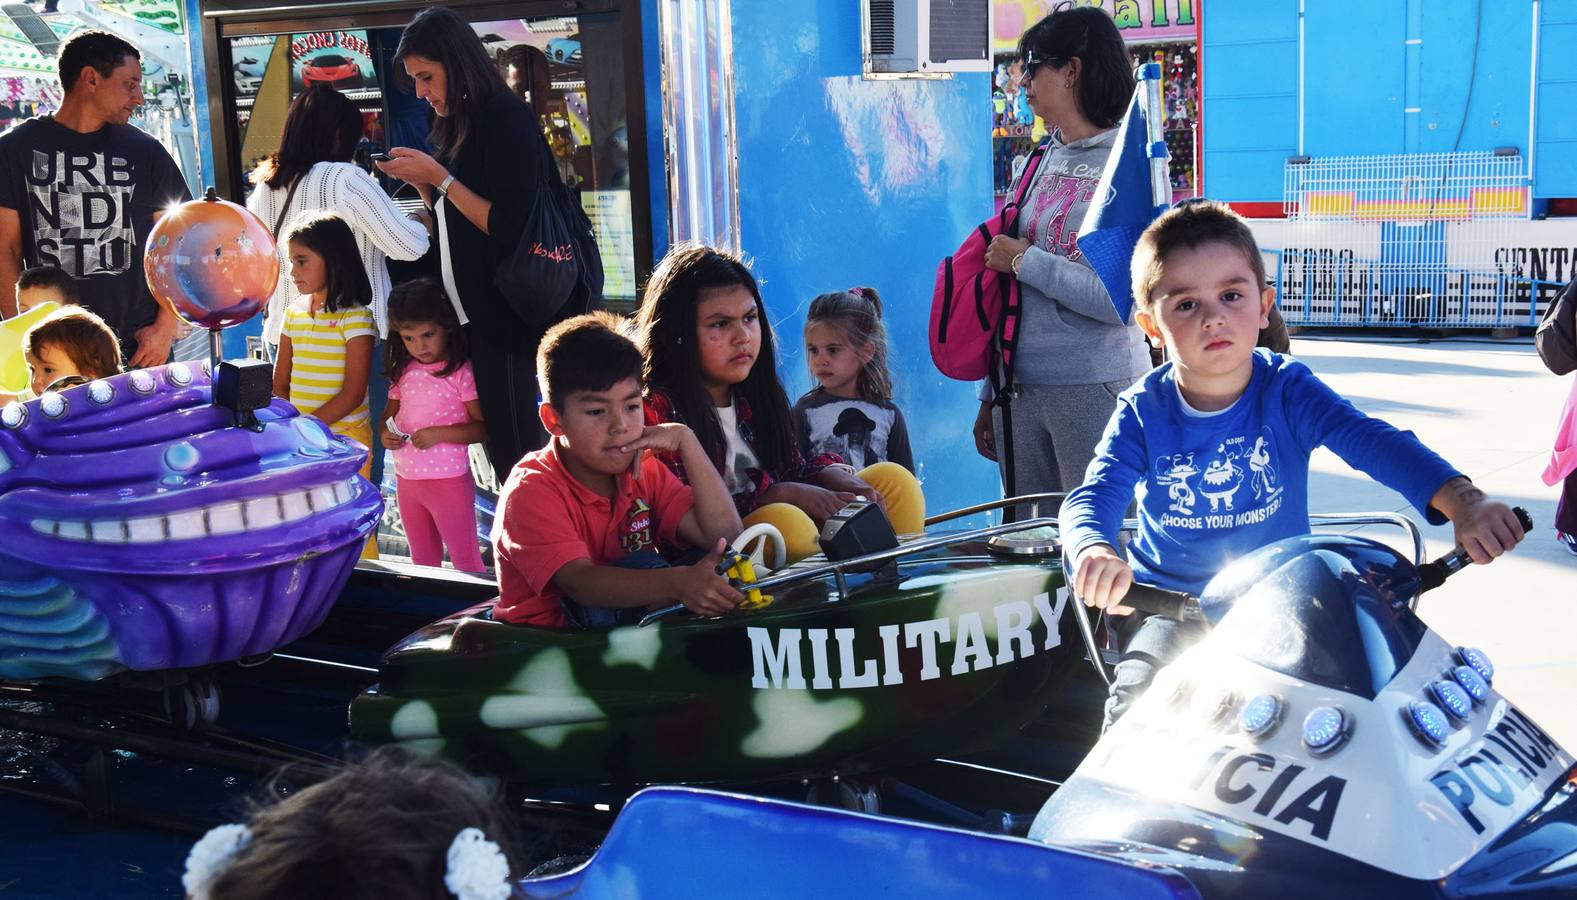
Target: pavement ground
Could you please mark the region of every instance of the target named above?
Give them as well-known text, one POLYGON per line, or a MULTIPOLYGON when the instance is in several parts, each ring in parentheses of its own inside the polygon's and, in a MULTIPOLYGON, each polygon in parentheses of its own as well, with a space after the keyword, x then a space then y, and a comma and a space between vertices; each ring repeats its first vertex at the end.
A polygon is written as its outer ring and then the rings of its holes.
MULTIPOLYGON (((1560 489, 1542 482, 1559 415, 1575 376, 1555 377, 1543 367, 1529 340, 1451 339, 1426 343, 1388 338, 1362 339, 1329 333, 1295 336, 1291 351, 1334 389, 1364 411, 1414 433, 1495 499, 1528 508, 1536 528, 1518 548, 1486 568, 1467 568, 1421 600, 1419 614, 1449 642, 1482 648, 1496 665, 1495 686, 1567 748, 1577 748, 1577 706, 1571 699, 1577 686, 1577 559, 1554 540, 1553 520, 1560 489)), ((1400 495, 1371 481, 1322 447, 1310 462, 1310 512, 1397 511, 1420 523, 1426 536, 1426 558, 1434 559, 1453 548, 1451 525, 1431 526, 1400 495)), ((1406 539, 1394 528, 1362 531, 1410 553, 1406 539)))

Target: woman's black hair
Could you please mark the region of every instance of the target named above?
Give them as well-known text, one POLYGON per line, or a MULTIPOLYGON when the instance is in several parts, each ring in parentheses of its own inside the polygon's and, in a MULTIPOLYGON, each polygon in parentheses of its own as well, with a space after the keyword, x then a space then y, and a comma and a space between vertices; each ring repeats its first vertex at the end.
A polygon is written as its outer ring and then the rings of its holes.
POLYGON ((467 359, 468 351, 465 332, 443 287, 434 278, 422 277, 397 285, 389 295, 387 312, 390 334, 386 342, 385 371, 390 383, 397 383, 412 358, 397 330, 403 325, 434 323, 445 329, 446 365, 436 373, 437 377, 446 377, 461 367, 467 359))
POLYGON ((455 12, 445 7, 433 6, 420 12, 404 30, 394 55, 395 62, 403 63, 408 56, 417 56, 441 64, 445 71, 447 116, 434 116, 430 141, 440 162, 451 162, 463 144, 484 124, 481 120, 482 111, 497 92, 511 93, 498 68, 472 27, 455 12))
POLYGON ((326 285, 324 309, 331 313, 371 304, 372 298, 371 288, 354 232, 346 222, 333 212, 319 212, 296 220, 281 239, 286 242, 298 242, 323 258, 325 266, 326 285))
POLYGON ((253 185, 265 184, 270 188, 283 189, 303 175, 317 162, 350 162, 363 134, 363 118, 355 103, 339 92, 320 84, 310 88, 292 102, 284 123, 279 149, 259 162, 251 176, 253 185))
POLYGON ((1098 6, 1060 7, 1024 32, 1019 42, 1018 55, 1021 60, 1046 63, 1062 69, 1073 57, 1081 60, 1075 98, 1079 111, 1097 128, 1108 129, 1118 124, 1127 110, 1134 90, 1133 67, 1125 43, 1110 14, 1098 6))
POLYGON ((676 416, 691 428, 710 457, 720 466, 726 454, 726 438, 700 376, 699 339, 697 307, 704 290, 744 287, 754 299, 761 330, 761 349, 747 378, 733 389, 750 406, 754 439, 751 445, 764 469, 776 473, 790 472, 795 452, 789 402, 776 373, 775 340, 756 280, 743 260, 732 254, 694 243, 675 245, 657 266, 645 288, 642 304, 636 315, 638 342, 645 361, 645 380, 648 390, 660 390, 672 400, 676 416))

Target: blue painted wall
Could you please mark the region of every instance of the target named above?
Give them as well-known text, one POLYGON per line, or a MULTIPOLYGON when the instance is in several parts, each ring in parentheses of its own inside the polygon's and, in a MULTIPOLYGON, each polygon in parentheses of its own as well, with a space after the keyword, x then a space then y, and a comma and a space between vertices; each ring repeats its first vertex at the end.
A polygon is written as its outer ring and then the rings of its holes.
POLYGON ((1577 197, 1577 69, 1573 66, 1571 50, 1577 43, 1577 0, 1545 0, 1541 3, 1539 78, 1537 98, 1535 178, 1541 196, 1577 197))
POLYGON ((652 251, 653 264, 663 256, 670 243, 669 229, 668 191, 663 130, 661 48, 658 0, 640 0, 642 27, 642 61, 648 141, 647 162, 650 182, 652 251))
POLYGON ((1224 201, 1280 200, 1284 159, 1296 152, 1298 135, 1297 4, 1293 2, 1266 3, 1261 0, 1213 0, 1201 5, 1202 189, 1207 196, 1224 201))
MULTIPOLYGON (((1370 0, 1364 3, 1308 3, 1305 22, 1304 138, 1302 152, 1311 155, 1387 154, 1515 147, 1528 154, 1530 89, 1538 91, 1534 194, 1538 198, 1577 196, 1577 81, 1565 51, 1577 40, 1577 0, 1546 0, 1540 6, 1540 62, 1537 88, 1531 83, 1532 5, 1474 0, 1370 0)), ((1293 0, 1211 0, 1202 13, 1205 192, 1231 201, 1280 201, 1285 157, 1298 152, 1298 4, 1293 0)))
POLYGON ((972 385, 943 379, 930 361, 927 339, 929 302, 937 263, 992 209, 989 75, 964 73, 948 81, 861 81, 859 4, 846 0, 808 0, 792 3, 734 0, 732 7, 742 244, 754 260, 783 358, 781 375, 793 399, 811 386, 802 344, 805 307, 816 293, 858 285, 875 286, 885 301, 898 403, 906 413, 930 511, 954 508, 1000 496, 995 466, 976 455, 969 429, 978 406, 972 385))

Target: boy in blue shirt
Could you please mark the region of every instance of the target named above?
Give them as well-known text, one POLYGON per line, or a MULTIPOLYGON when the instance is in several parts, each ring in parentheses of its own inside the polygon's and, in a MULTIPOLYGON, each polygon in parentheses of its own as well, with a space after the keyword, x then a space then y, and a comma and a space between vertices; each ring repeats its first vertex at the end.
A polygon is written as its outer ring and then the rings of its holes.
MULTIPOLYGON (((1488 499, 1469 480, 1413 436, 1356 410, 1295 359, 1254 348, 1273 302, 1256 240, 1243 219, 1223 204, 1197 200, 1165 212, 1141 236, 1131 264, 1137 321, 1153 341, 1164 341, 1170 359, 1121 395, 1082 485, 1067 497, 1060 516, 1066 558, 1073 561, 1073 589, 1087 604, 1120 616, 1134 611, 1119 604, 1133 580, 1196 594, 1230 561, 1276 540, 1308 532, 1308 457, 1317 446, 1327 446, 1348 464, 1405 496, 1433 524, 1453 522, 1456 540, 1480 564, 1514 547, 1524 534, 1508 506, 1488 499), (1124 511, 1137 499, 1139 528, 1125 560, 1116 547, 1124 511)), ((1106 726, 1115 721, 1148 684, 1196 635, 1187 625, 1151 615, 1119 626, 1122 648, 1106 710, 1106 726)))

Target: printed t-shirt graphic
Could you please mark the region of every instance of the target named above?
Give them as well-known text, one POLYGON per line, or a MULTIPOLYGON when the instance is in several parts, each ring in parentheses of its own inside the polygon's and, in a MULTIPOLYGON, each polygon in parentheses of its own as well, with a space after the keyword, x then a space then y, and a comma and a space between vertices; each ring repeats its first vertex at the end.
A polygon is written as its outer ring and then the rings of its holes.
POLYGON ((123 355, 135 351, 135 331, 153 322, 158 310, 146 284, 142 262, 144 245, 157 213, 190 197, 185 181, 173 159, 155 139, 132 126, 109 125, 89 134, 78 133, 45 116, 31 119, 0 135, 0 206, 17 210, 20 219, 23 266, 54 265, 77 279, 84 306, 103 317, 121 340, 123 355))

